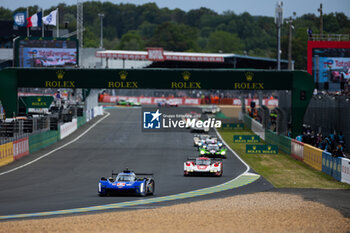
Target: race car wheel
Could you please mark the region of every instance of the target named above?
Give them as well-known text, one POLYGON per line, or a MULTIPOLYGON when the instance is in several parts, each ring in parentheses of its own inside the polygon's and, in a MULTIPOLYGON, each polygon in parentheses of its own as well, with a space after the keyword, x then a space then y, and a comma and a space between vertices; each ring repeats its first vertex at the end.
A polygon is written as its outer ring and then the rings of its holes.
POLYGON ((147 187, 146 182, 145 182, 141 184, 140 187, 140 195, 143 197, 147 195, 147 187))
POLYGON ((148 188, 148 194, 153 195, 155 191, 155 182, 152 180, 149 185, 148 188))
POLYGON ((189 173, 186 171, 184 171, 184 176, 189 176, 189 173))

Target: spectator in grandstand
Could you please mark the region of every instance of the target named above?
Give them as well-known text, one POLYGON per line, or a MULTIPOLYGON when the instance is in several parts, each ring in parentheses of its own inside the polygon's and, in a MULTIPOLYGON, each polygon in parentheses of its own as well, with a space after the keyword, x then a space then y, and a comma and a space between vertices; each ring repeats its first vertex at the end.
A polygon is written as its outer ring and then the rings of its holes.
POLYGON ((322 147, 323 140, 322 135, 320 132, 319 134, 317 134, 315 143, 315 147, 320 148, 322 147))
POLYGON ((333 157, 344 157, 343 148, 341 144, 338 144, 338 145, 335 150, 332 154, 333 157))
POLYGON ((298 135, 296 138, 297 141, 302 142, 303 136, 304 135, 298 135))

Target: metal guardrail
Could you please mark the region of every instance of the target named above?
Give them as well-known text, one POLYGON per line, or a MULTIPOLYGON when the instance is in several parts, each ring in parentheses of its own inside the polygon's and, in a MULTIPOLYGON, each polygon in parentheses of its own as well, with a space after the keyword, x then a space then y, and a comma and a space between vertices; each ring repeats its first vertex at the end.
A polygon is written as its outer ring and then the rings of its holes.
POLYGON ((349 34, 311 34, 313 35, 309 35, 308 40, 313 41, 349 41, 349 34))

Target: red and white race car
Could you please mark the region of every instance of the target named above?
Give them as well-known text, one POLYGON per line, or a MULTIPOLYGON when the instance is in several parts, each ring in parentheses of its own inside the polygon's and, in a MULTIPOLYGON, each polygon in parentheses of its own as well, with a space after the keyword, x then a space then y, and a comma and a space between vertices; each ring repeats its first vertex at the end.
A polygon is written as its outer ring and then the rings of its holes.
POLYGON ((195 175, 205 175, 222 176, 223 172, 223 164, 221 160, 222 159, 213 159, 205 157, 199 157, 195 158, 188 158, 186 162, 184 164, 184 176, 195 175))

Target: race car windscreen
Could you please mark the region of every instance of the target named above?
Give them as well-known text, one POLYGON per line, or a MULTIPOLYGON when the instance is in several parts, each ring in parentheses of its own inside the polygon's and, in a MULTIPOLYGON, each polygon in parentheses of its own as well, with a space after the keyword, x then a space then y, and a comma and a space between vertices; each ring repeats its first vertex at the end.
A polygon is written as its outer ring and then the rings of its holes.
POLYGON ((130 175, 119 175, 116 180, 118 181, 122 181, 129 182, 134 181, 135 177, 134 179, 134 176, 130 175))
POLYGON ((196 161, 196 165, 210 165, 210 160, 198 159, 196 161))
POLYGON ((209 145, 207 149, 210 150, 217 150, 218 148, 218 146, 216 145, 209 145))

